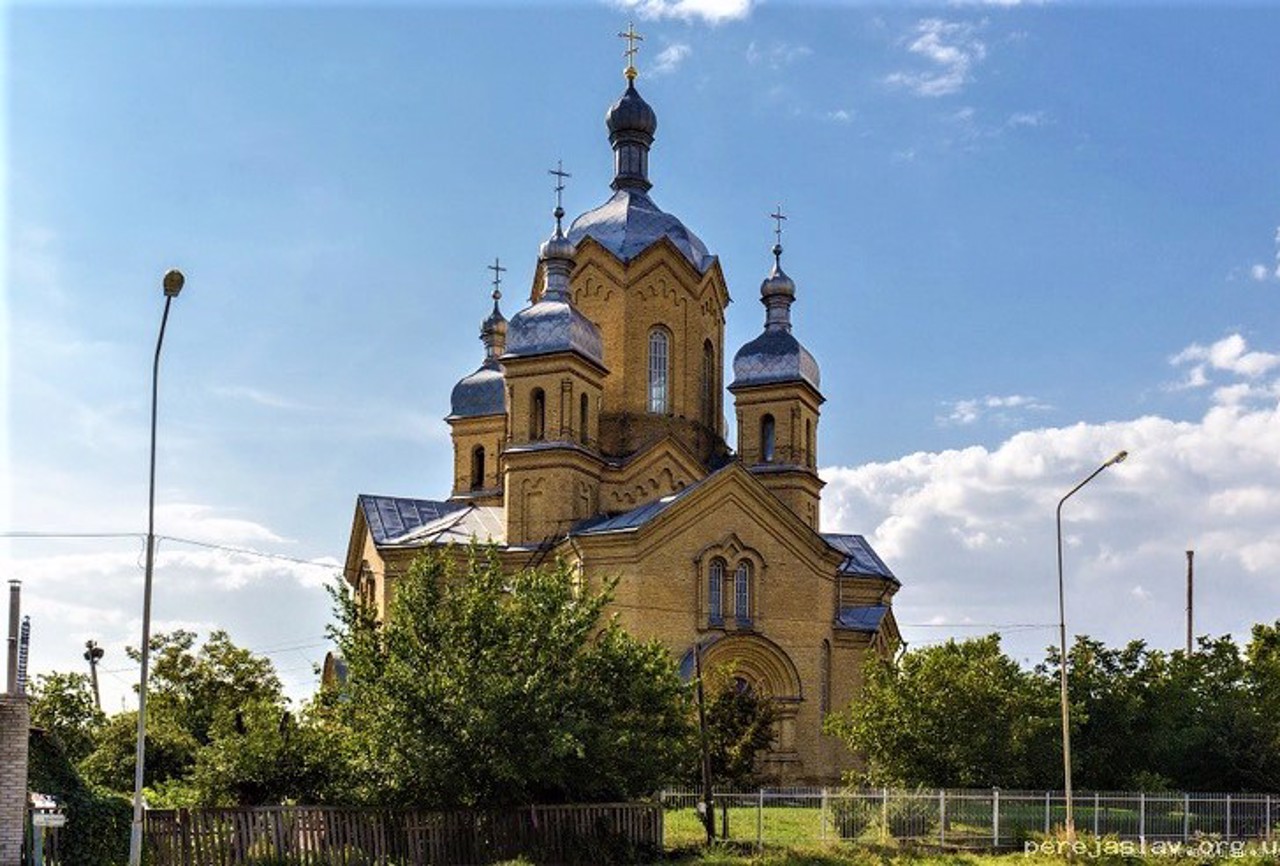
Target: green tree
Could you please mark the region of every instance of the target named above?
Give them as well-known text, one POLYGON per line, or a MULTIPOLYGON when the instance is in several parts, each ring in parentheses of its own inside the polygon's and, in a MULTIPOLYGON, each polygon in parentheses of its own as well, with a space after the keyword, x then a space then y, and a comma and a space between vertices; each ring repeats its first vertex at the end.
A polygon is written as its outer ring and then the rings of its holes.
POLYGON ((32 686, 30 707, 32 726, 45 730, 60 743, 67 758, 75 764, 94 751, 99 733, 106 722, 106 717, 94 702, 89 676, 83 674, 54 672, 37 676, 32 686))
MULTIPOLYGON (((91 783, 116 792, 132 792, 134 783, 137 729, 137 712, 129 711, 112 716, 103 727, 94 751, 80 762, 79 769, 84 778, 91 783)), ((151 717, 147 727, 144 785, 150 787, 185 775, 193 765, 199 745, 191 734, 164 718, 151 717)))
POLYGON ((844 712, 829 717, 826 728, 866 760, 865 769, 849 781, 913 786, 964 787, 1018 787, 1040 780, 1049 761, 1054 727, 1053 692, 1001 651, 998 634, 909 650, 898 661, 869 657, 863 691, 844 712))
MULTIPOLYGON (((760 784, 757 759, 770 748, 774 740, 774 727, 777 717, 775 706, 768 696, 760 693, 736 675, 732 666, 714 672, 708 677, 705 697, 709 762, 713 784, 749 788, 760 784)), ((694 779, 701 778, 695 765, 694 779)))
POLYGON ((656 642, 639 643, 602 615, 611 591, 584 590, 575 571, 564 563, 506 575, 493 549, 472 547, 464 559, 437 552, 426 553, 398 580, 384 623, 377 624, 343 586, 335 591, 338 623, 333 634, 348 664, 349 682, 339 699, 331 702, 349 725, 356 746, 351 750, 357 795, 385 804, 436 806, 603 800, 649 794, 675 777, 691 740, 686 690, 667 651, 656 642))
MULTIPOLYGON (((164 718, 190 734, 201 745, 208 744, 215 718, 246 704, 261 700, 283 704, 282 687, 270 661, 234 644, 224 630, 214 630, 198 651, 194 649, 197 634, 184 630, 154 635, 151 640, 151 668, 148 691, 148 718, 164 718)), ((129 657, 139 661, 141 653, 129 647, 129 657)))

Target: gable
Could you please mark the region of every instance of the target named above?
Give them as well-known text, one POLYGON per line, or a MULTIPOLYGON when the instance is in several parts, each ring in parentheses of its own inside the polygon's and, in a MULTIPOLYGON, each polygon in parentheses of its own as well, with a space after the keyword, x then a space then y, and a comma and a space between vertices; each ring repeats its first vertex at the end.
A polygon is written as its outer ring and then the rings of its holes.
POLYGON ((600 510, 609 513, 624 512, 656 499, 680 492, 706 475, 706 469, 686 447, 673 437, 668 435, 631 457, 618 467, 609 469, 602 480, 600 495, 600 510))

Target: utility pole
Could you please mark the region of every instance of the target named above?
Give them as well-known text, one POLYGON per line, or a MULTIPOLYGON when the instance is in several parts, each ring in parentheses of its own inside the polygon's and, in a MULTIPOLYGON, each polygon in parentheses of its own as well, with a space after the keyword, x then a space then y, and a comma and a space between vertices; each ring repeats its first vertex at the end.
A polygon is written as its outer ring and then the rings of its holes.
POLYGON ((101 713, 101 703, 98 677, 96 668, 98 661, 104 656, 104 650, 91 639, 85 642, 86 650, 83 657, 90 663, 91 680, 96 709, 101 713))
POLYGON ((1186 592, 1187 601, 1186 612, 1186 652, 1189 659, 1193 651, 1193 570, 1194 550, 1186 550, 1187 561, 1186 592))
POLYGON ((702 786, 702 801, 704 808, 703 818, 708 845, 714 842, 714 810, 710 768, 710 756, 708 743, 700 643, 695 640, 694 651, 697 701, 699 722, 701 778, 702 786))

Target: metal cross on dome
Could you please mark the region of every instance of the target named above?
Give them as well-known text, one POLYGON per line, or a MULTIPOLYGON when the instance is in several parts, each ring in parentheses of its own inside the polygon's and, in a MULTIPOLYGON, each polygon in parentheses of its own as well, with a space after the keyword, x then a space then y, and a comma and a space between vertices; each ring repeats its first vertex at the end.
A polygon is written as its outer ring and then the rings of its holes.
POLYGON ((627 63, 626 74, 629 79, 634 79, 636 75, 636 70, 634 64, 634 57, 639 49, 636 43, 644 40, 644 37, 635 31, 633 22, 628 22, 628 31, 618 33, 617 36, 628 40, 628 46, 624 53, 627 58, 627 63))
POLYGON ((556 197, 556 206, 557 210, 562 209, 562 193, 565 188, 564 179, 572 177, 571 173, 563 171, 563 167, 562 160, 558 160, 556 169, 547 171, 558 179, 555 187, 556 197))
POLYGON ((776 242, 780 247, 782 232, 782 222, 788 218, 783 214, 781 204, 778 204, 774 212, 770 216, 775 222, 775 232, 776 242))
POLYGON ((500 259, 496 257, 494 263, 486 268, 494 272, 493 287, 493 297, 495 301, 501 298, 500 284, 502 279, 502 273, 508 269, 500 265, 500 259))

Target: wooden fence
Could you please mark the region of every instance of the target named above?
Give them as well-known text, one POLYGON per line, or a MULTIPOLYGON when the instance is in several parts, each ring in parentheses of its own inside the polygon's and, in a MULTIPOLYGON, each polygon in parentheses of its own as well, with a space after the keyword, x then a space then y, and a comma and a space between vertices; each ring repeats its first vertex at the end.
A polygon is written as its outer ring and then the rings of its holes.
POLYGON ((273 807, 218 809, 148 810, 144 838, 152 866, 338 866, 419 866, 483 864, 524 856, 542 863, 626 862, 663 850, 663 812, 660 804, 613 804, 532 806, 500 811, 417 812, 310 807, 273 807))

